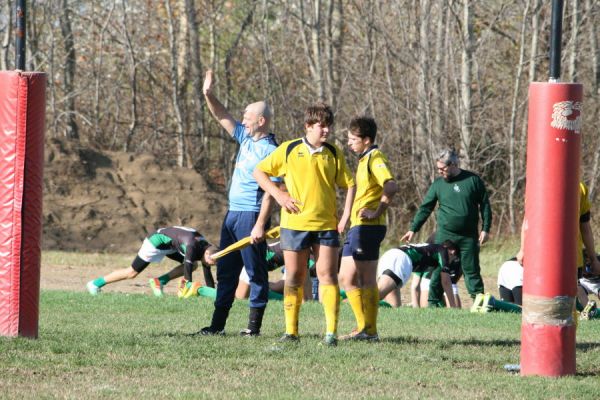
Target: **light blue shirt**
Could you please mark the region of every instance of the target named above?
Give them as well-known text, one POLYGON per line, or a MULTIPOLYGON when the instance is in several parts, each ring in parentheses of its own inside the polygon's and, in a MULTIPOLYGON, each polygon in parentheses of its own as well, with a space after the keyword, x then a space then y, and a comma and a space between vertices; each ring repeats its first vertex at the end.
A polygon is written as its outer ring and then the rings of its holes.
MULTIPOLYGON (((257 164, 274 150, 278 145, 275 140, 274 135, 270 134, 256 141, 251 138, 247 129, 241 123, 237 122, 233 133, 233 137, 240 145, 229 190, 229 209, 232 211, 251 211, 258 212, 260 209, 264 192, 259 186, 252 174, 257 164)), ((275 181, 280 181, 280 179, 272 179, 275 181)))

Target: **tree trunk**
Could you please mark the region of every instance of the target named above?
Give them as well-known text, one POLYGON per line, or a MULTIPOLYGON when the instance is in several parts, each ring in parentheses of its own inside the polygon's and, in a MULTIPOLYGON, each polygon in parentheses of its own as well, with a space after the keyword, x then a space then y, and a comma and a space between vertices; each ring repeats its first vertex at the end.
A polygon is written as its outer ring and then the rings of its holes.
MULTIPOLYGON (((600 97, 600 51, 598 45, 597 30, 596 19, 591 18, 588 22, 588 35, 589 35, 592 76, 591 98, 587 101, 591 104, 597 104, 600 97)), ((592 201, 595 197, 596 184, 599 178, 600 172, 600 148, 598 145, 598 140, 595 140, 596 145, 592 147, 596 149, 594 152, 592 166, 588 182, 589 186, 590 198, 592 201)), ((597 2, 592 3, 590 0, 585 1, 587 15, 596 15, 600 10, 597 2)), ((600 117, 600 111, 597 106, 592 108, 593 114, 592 121, 597 121, 600 117)), ((592 136, 597 138, 597 135, 592 136)))
POLYGON ((463 0, 462 35, 463 46, 462 49, 461 72, 460 92, 461 94, 460 122, 461 149, 464 167, 468 169, 470 166, 472 131, 472 91, 471 86, 473 78, 473 66, 474 40, 472 14, 471 9, 470 0, 463 0))
POLYGON ((7 70, 11 69, 11 64, 9 61, 9 52, 11 47, 10 45, 12 37, 12 32, 13 28, 12 24, 15 17, 13 11, 13 6, 12 8, 13 0, 6 0, 2 8, 2 14, 9 16, 6 21, 6 25, 4 35, 2 40, 0 58, 0 70, 7 70))
POLYGON ((104 56, 104 38, 108 28, 108 25, 111 20, 116 5, 116 1, 113 1, 99 33, 98 53, 94 62, 94 99, 93 122, 94 132, 97 138, 101 133, 102 129, 100 126, 101 83, 103 75, 102 73, 104 56))
POLYGON ((193 90, 193 96, 192 103, 194 106, 194 115, 193 120, 195 124, 195 131, 200 140, 201 147, 199 152, 201 153, 206 150, 206 146, 208 141, 205 129, 205 124, 202 104, 204 100, 202 89, 202 83, 203 71, 200 48, 199 28, 196 17, 196 9, 195 0, 186 0, 185 5, 189 28, 190 54, 190 74, 192 78, 193 90))
POLYGON ((342 58, 345 25, 344 20, 344 8, 341 1, 337 0, 327 0, 328 4, 327 33, 326 38, 327 60, 327 100, 334 110, 337 110, 338 98, 343 64, 337 61, 342 58))
POLYGON ((63 69, 64 79, 64 96, 66 99, 67 108, 65 112, 67 116, 67 124, 65 132, 65 136, 70 139, 79 140, 79 131, 75 116, 76 112, 75 100, 76 96, 74 83, 76 72, 76 58, 74 40, 71 24, 71 10, 69 9, 67 0, 62 0, 62 8, 60 16, 60 21, 65 57, 63 69))
POLYGON ((129 116, 130 120, 126 137, 123 149, 126 152, 131 151, 132 141, 135 135, 138 124, 137 99, 137 67, 138 63, 136 57, 136 53, 131 40, 131 36, 129 30, 129 22, 127 16, 128 12, 126 2, 126 0, 122 0, 123 13, 122 18, 122 25, 124 38, 125 52, 126 52, 129 66, 129 85, 130 89, 129 110, 129 116))
POLYGON ((520 34, 519 49, 519 58, 515 76, 509 128, 508 136, 509 174, 508 206, 509 222, 509 230, 511 234, 515 234, 517 225, 515 213, 515 198, 518 185, 517 178, 517 170, 516 159, 518 158, 517 149, 516 127, 517 115, 519 111, 519 106, 521 95, 521 82, 525 57, 525 45, 527 22, 530 4, 530 0, 527 0, 522 16, 522 22, 520 34))
POLYGON ((165 8, 167 12, 170 62, 171 99, 174 113, 176 130, 176 137, 177 143, 176 148, 177 166, 184 167, 186 162, 185 157, 186 153, 184 135, 184 127, 180 104, 179 76, 180 72, 178 62, 178 46, 176 42, 176 35, 174 23, 174 19, 170 3, 170 0, 165 0, 165 8))
POLYGON ((572 0, 571 3, 572 7, 571 14, 571 36, 569 41, 569 45, 568 72, 568 82, 577 82, 578 78, 578 71, 577 59, 579 55, 577 51, 579 43, 578 41, 580 22, 581 17, 580 14, 580 9, 579 0, 572 0))

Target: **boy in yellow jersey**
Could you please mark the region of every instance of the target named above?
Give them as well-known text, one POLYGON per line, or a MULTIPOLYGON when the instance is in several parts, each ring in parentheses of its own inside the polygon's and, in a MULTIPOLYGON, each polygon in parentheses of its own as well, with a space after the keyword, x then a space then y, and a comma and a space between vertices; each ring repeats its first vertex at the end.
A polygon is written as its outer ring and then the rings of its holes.
POLYGON ((335 346, 337 342, 337 327, 340 299, 337 275, 339 244, 339 232, 343 231, 349 218, 354 194, 354 181, 348 168, 342 151, 334 145, 327 142, 334 120, 332 109, 322 102, 306 108, 304 124, 305 137, 285 142, 258 164, 254 172, 254 177, 262 188, 274 197, 281 207, 281 228, 280 245, 284 252, 286 275, 284 290, 284 306, 286 329, 281 341, 297 341, 299 312, 303 297, 303 285, 307 271, 306 267, 311 249, 315 258, 317 275, 319 280, 320 298, 325 311, 326 329, 324 344, 335 346), (348 189, 343 215, 338 220, 336 201, 336 187, 348 189), (283 176, 287 191, 281 189, 268 178, 283 176))
POLYGON ((369 117, 356 117, 350 123, 348 134, 348 145, 352 151, 360 157, 356 173, 357 189, 351 212, 351 227, 343 247, 340 274, 340 281, 345 290, 357 323, 357 329, 348 335, 343 336, 339 339, 367 340, 376 341, 378 337, 376 323, 379 298, 377 283, 377 269, 380 245, 386 234, 386 212, 391 200, 399 189, 390 170, 388 160, 375 144, 377 129, 376 121, 369 117))

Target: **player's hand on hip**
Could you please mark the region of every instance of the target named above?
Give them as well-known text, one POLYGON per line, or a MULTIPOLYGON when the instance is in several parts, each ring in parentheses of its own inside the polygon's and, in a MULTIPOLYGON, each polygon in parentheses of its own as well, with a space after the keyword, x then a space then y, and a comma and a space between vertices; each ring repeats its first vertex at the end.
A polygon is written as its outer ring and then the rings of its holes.
POLYGON ((300 208, 299 208, 302 204, 301 202, 293 198, 286 192, 282 192, 279 197, 276 198, 276 200, 280 206, 290 213, 296 214, 300 212, 300 208))
POLYGON ((378 214, 376 210, 372 210, 368 208, 363 208, 359 210, 358 214, 359 218, 366 220, 371 220, 377 218, 381 214, 378 214))

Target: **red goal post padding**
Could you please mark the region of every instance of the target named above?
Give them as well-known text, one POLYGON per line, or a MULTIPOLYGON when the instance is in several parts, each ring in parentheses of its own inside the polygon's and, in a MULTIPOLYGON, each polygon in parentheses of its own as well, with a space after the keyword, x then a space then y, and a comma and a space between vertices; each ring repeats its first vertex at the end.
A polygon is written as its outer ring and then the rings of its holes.
POLYGON ((42 216, 43 173, 43 149, 44 139, 46 74, 37 72, 0 71, 0 335, 38 337, 38 331, 42 216))

